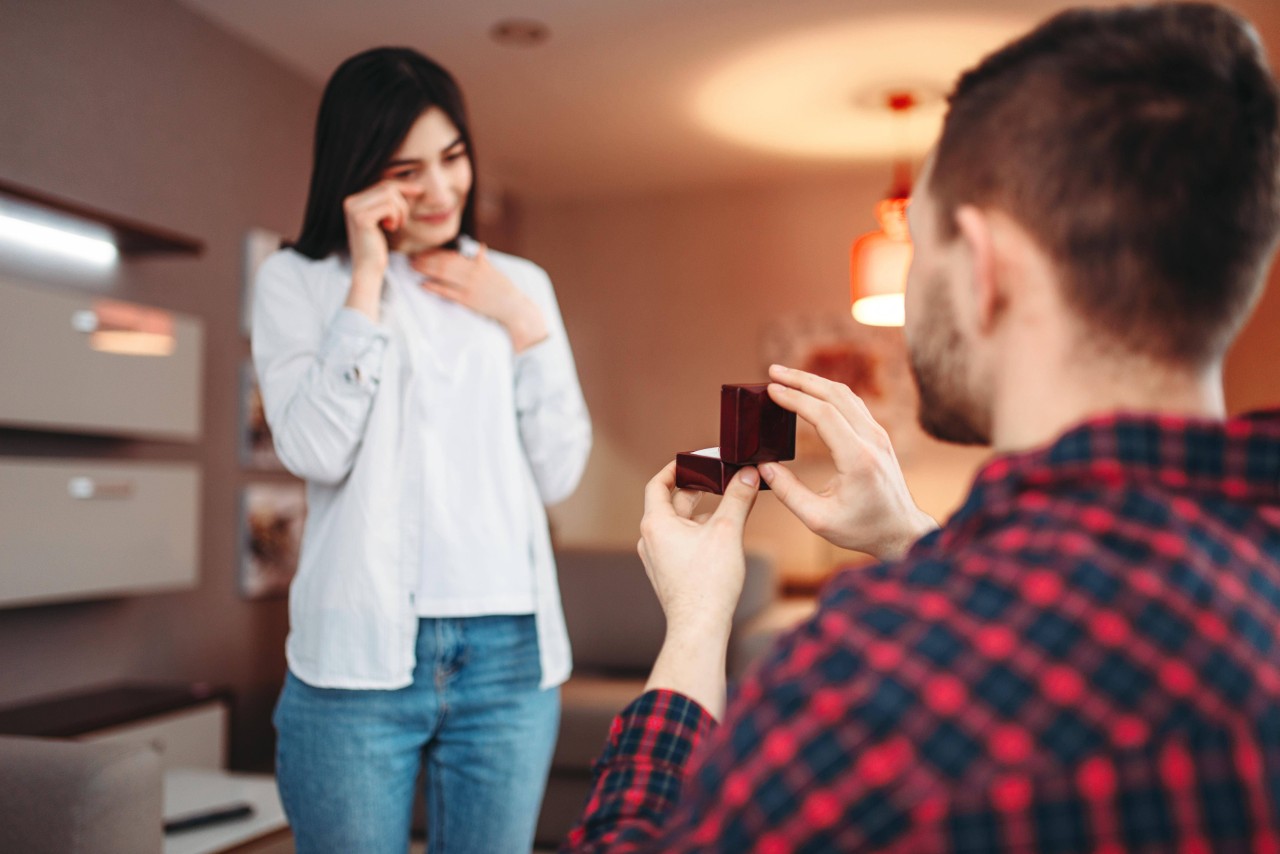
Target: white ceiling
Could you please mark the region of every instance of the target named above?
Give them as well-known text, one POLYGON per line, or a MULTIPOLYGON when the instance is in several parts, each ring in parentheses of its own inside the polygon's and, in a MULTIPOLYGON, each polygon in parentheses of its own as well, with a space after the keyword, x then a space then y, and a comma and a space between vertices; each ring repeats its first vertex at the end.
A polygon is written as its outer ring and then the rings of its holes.
MULTIPOLYGON (((996 44, 1070 2, 1059 0, 176 0, 316 82, 318 88, 342 59, 369 47, 389 44, 413 46, 450 68, 467 94, 482 171, 507 189, 527 197, 557 198, 665 190, 684 186, 759 182, 853 167, 856 162, 883 162, 904 148, 919 152, 933 135, 940 106, 897 124, 867 102, 895 84, 946 90, 955 74, 996 44), (508 17, 540 19, 552 30, 547 43, 529 49, 497 45, 487 35, 493 23, 508 17)), ((1273 51, 1280 47, 1280 1, 1236 0, 1230 4, 1252 18, 1273 51)))

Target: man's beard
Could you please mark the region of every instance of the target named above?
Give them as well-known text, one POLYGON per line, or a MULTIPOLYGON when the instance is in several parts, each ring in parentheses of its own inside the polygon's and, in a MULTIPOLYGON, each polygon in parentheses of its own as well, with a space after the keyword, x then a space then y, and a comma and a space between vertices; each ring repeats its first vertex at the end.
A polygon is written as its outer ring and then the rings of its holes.
POLYGON ((939 275, 929 282, 930 303, 909 342, 909 365, 919 392, 918 423, 927 434, 941 441, 965 445, 990 445, 991 414, 978 405, 968 388, 969 357, 957 325, 947 282, 939 275))

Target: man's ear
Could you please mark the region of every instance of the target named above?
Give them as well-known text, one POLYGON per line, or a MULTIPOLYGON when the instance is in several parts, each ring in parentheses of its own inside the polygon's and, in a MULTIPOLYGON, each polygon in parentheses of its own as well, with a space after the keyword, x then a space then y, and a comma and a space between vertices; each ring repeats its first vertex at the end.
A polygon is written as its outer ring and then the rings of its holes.
POLYGON ((970 277, 975 321, 982 332, 990 331, 1000 311, 1003 296, 1000 291, 999 275, 992 230, 992 224, 987 214, 976 206, 964 205, 956 209, 955 220, 959 235, 968 251, 971 266, 970 277))

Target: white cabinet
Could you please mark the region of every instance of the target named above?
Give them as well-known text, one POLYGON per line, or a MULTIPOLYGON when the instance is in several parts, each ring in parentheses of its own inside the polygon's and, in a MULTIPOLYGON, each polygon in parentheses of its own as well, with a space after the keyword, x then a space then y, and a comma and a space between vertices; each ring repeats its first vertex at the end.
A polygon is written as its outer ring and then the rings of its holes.
POLYGON ((0 279, 0 421, 2 425, 34 429, 186 441, 199 440, 201 430, 203 324, 198 318, 83 294, 71 294, 0 279))
POLYGON ((182 768, 222 769, 226 764, 229 717, 227 705, 219 700, 161 714, 80 736, 81 740, 96 742, 147 744, 159 754, 164 769, 182 768))
POLYGON ((190 587, 198 583, 200 468, 193 463, 47 460, 28 458, 0 458, 0 607, 190 587))

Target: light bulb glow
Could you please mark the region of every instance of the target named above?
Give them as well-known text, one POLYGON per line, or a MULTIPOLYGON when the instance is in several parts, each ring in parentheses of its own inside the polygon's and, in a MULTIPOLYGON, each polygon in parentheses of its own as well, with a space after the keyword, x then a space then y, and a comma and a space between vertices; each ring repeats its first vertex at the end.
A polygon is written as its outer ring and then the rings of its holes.
POLYGON ((120 355, 165 357, 172 355, 175 349, 175 341, 172 335, 146 332, 124 331, 98 331, 90 334, 90 346, 96 351, 120 355))
POLYGON ((904 295, 900 293, 892 293, 863 297, 852 304, 852 316, 858 322, 865 325, 886 327, 903 326, 905 321, 905 310, 904 295))

